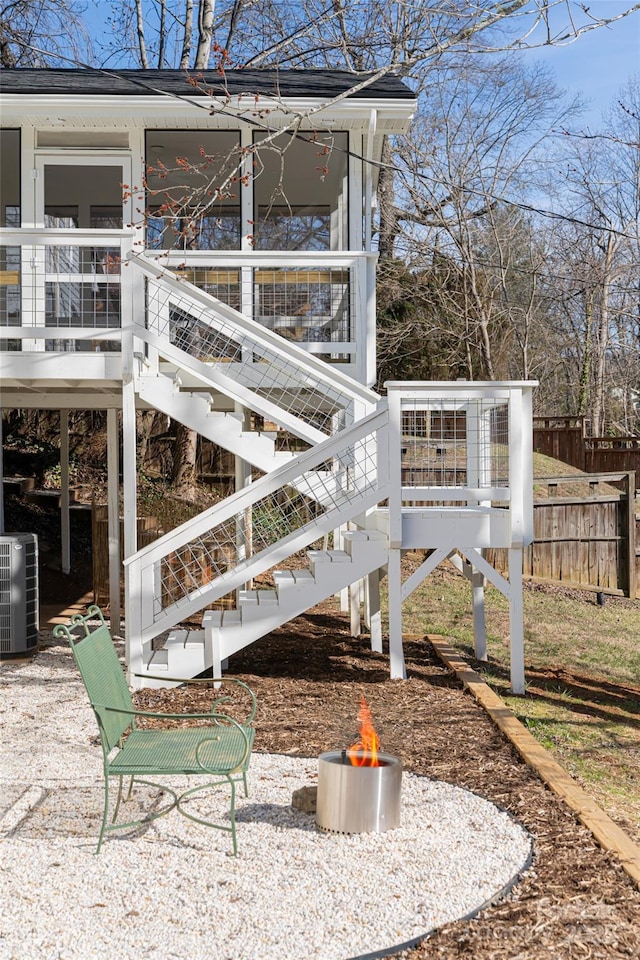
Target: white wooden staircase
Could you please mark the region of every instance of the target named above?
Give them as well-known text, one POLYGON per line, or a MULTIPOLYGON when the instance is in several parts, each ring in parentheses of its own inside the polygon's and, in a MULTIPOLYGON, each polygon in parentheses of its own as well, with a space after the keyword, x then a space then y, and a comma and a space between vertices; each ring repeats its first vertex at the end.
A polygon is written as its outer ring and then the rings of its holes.
POLYGON ((161 674, 188 679, 211 667, 217 676, 225 660, 277 627, 387 564, 388 536, 372 528, 369 512, 388 494, 388 469, 379 463, 379 439, 387 429, 387 407, 374 392, 195 287, 174 276, 140 255, 131 262, 148 276, 149 324, 136 330, 147 354, 134 381, 140 403, 159 409, 263 471, 264 476, 126 560, 127 650, 131 685, 167 685, 161 674), (299 437, 308 448, 300 453, 276 451, 274 434, 246 430, 247 418, 228 406, 255 412, 299 437), (340 550, 309 549, 347 527, 340 550), (216 601, 235 593, 235 609, 206 610, 216 601), (204 611, 201 630, 184 630, 180 624, 193 621, 199 611, 204 611), (306 555, 307 569, 292 569, 291 555, 306 555), (256 581, 268 580, 269 588, 247 588, 256 581), (168 637, 160 649, 158 637, 168 637))
POLYGON ((147 664, 149 676, 145 678, 145 685, 152 687, 169 685, 161 676, 193 676, 213 667, 213 676, 220 676, 227 658, 354 582, 386 564, 388 544, 387 536, 377 531, 348 531, 343 535, 345 550, 311 550, 307 552, 308 567, 301 569, 276 569, 273 573, 274 587, 241 590, 236 609, 205 611, 202 622, 203 630, 173 630, 162 648, 152 653, 147 664))

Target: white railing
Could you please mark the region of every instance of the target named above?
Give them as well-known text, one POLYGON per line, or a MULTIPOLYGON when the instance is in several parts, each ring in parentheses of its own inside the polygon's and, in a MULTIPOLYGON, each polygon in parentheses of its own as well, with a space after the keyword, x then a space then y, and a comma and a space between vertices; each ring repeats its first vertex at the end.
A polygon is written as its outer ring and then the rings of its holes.
POLYGON ((313 443, 346 425, 375 407, 379 396, 341 371, 339 367, 328 364, 254 321, 241 312, 187 281, 145 256, 135 255, 128 261, 148 277, 147 326, 134 326, 134 334, 149 344, 156 357, 162 356, 187 370, 205 385, 216 387, 245 406, 270 418, 313 443))
MULTIPOLYGON (((150 256, 156 264, 161 264, 307 352, 333 362, 336 368, 347 365, 360 383, 373 382, 375 346, 375 254, 326 251, 232 251, 179 251, 150 256)), ((0 339, 11 338, 14 349, 32 350, 59 349, 59 341, 69 340, 65 349, 73 349, 74 341, 95 340, 95 349, 102 349, 100 332, 127 327, 140 302, 129 295, 127 274, 119 269, 133 246, 133 231, 56 228, 1 228, 0 233, 0 339), (81 332, 70 341, 64 330, 96 330, 95 338, 81 332), (45 329, 53 331, 48 337, 40 332, 45 329)))
POLYGON ((93 230, 24 228, 19 230, 2 228, 0 234, 0 341, 10 341, 2 346, 26 351, 120 350, 123 309, 123 278, 120 268, 131 248, 133 233, 125 230, 93 230))
POLYGON ((388 495, 387 410, 386 405, 335 437, 331 437, 154 542, 125 561, 128 652, 131 670, 141 654, 142 644, 229 593, 346 522, 360 517, 388 495), (318 486, 325 483, 325 491, 319 503, 318 486))
POLYGON ((332 360, 351 363, 358 367, 358 379, 365 383, 365 352, 361 346, 375 336, 374 312, 367 301, 376 255, 371 253, 351 253, 328 251, 172 251, 157 255, 147 253, 148 257, 268 328, 299 345, 308 352, 324 356, 332 360))
POLYGON ((532 458, 531 405, 533 382, 441 382, 427 384, 387 383, 390 423, 390 455, 392 462, 400 464, 400 477, 394 477, 389 505, 391 541, 402 542, 402 512, 410 507, 502 507, 508 510, 511 535, 514 543, 532 539, 533 518, 532 497, 532 458))

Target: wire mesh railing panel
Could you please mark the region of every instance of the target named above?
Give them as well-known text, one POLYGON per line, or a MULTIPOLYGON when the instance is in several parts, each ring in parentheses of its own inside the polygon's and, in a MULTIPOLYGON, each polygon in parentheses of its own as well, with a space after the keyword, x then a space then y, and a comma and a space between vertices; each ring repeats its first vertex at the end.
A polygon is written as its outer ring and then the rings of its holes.
POLYGON ((485 398, 452 403, 450 399, 428 401, 402 399, 402 486, 426 488, 493 488, 508 485, 509 467, 508 406, 505 401, 485 398))
MULTIPOLYGON (((119 329, 121 325, 121 293, 120 280, 121 262, 120 247, 91 247, 72 245, 46 245, 45 250, 45 282, 44 286, 45 326, 58 329, 78 329, 87 330, 103 328, 119 329)), ((45 342, 46 349, 55 352, 70 352, 94 350, 107 351, 120 351, 120 340, 109 341, 71 340, 52 339, 45 342)))
MULTIPOLYGON (((21 326, 21 252, 20 247, 8 246, 0 246, 0 325, 5 326, 21 326)), ((0 350, 7 351, 19 351, 21 345, 18 339, 7 340, 1 339, 0 344, 0 350)))
POLYGON ((309 471, 300 473, 283 486, 260 493, 261 480, 254 485, 256 492, 249 505, 245 502, 234 516, 215 523, 215 510, 210 528, 167 554, 158 564, 157 591, 154 597, 154 610, 156 616, 168 607, 185 600, 215 583, 244 562, 261 555, 268 557, 279 542, 293 534, 309 531, 310 541, 317 538, 320 523, 348 507, 357 507, 366 495, 377 489, 377 433, 373 431, 345 446, 340 452, 309 471))
POLYGON ((349 270, 344 268, 289 268, 254 269, 254 319, 286 339, 294 342, 321 345, 315 349, 335 360, 348 360, 350 355, 344 353, 334 353, 330 344, 348 343, 352 340, 353 286, 349 270))
POLYGON ((178 278, 186 280, 205 292, 238 311, 241 307, 241 292, 240 269, 209 268, 195 265, 186 265, 175 269, 175 274, 178 278))
POLYGON ((234 364, 225 372, 243 387, 327 435, 335 431, 337 415, 341 428, 351 421, 344 410, 351 407, 351 397, 339 386, 332 386, 328 378, 319 377, 310 366, 300 369, 305 360, 280 351, 245 327, 240 326, 200 304, 185 292, 184 296, 164 288, 158 283, 150 281, 148 287, 148 327, 192 357, 208 363, 234 364))

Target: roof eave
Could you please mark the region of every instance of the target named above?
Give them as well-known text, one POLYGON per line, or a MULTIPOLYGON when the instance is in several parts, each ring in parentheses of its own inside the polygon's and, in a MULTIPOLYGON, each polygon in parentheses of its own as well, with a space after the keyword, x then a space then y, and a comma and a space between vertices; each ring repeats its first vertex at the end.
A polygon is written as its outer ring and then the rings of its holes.
POLYGON ((244 94, 229 98, 217 97, 165 95, 138 96, 51 94, 28 95, 22 94, 0 93, 0 108, 5 126, 18 120, 30 122, 30 117, 42 117, 43 111, 52 117, 52 125, 60 126, 60 119, 85 119, 99 111, 101 117, 108 115, 121 122, 143 116, 146 120, 166 118, 173 113, 186 114, 192 119, 197 116, 233 115, 241 122, 258 122, 270 126, 281 125, 293 116, 300 116, 306 125, 338 123, 341 117, 353 124, 358 119, 366 126, 373 110, 377 110, 378 122, 401 132, 407 128, 416 110, 417 100, 408 98, 336 98, 329 100, 314 98, 277 98, 244 94))

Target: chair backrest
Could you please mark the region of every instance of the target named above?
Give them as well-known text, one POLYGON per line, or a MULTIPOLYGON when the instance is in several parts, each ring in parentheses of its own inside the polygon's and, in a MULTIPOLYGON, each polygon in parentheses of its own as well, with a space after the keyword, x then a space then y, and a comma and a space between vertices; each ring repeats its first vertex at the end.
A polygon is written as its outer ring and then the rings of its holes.
POLYGON ((131 724, 132 716, 111 711, 116 710, 133 710, 132 698, 109 630, 99 607, 91 605, 85 615, 75 614, 67 625, 59 625, 54 628, 53 636, 68 639, 91 703, 97 716, 104 748, 108 752, 115 746, 131 724), (110 706, 112 710, 105 710, 103 706, 110 706))

